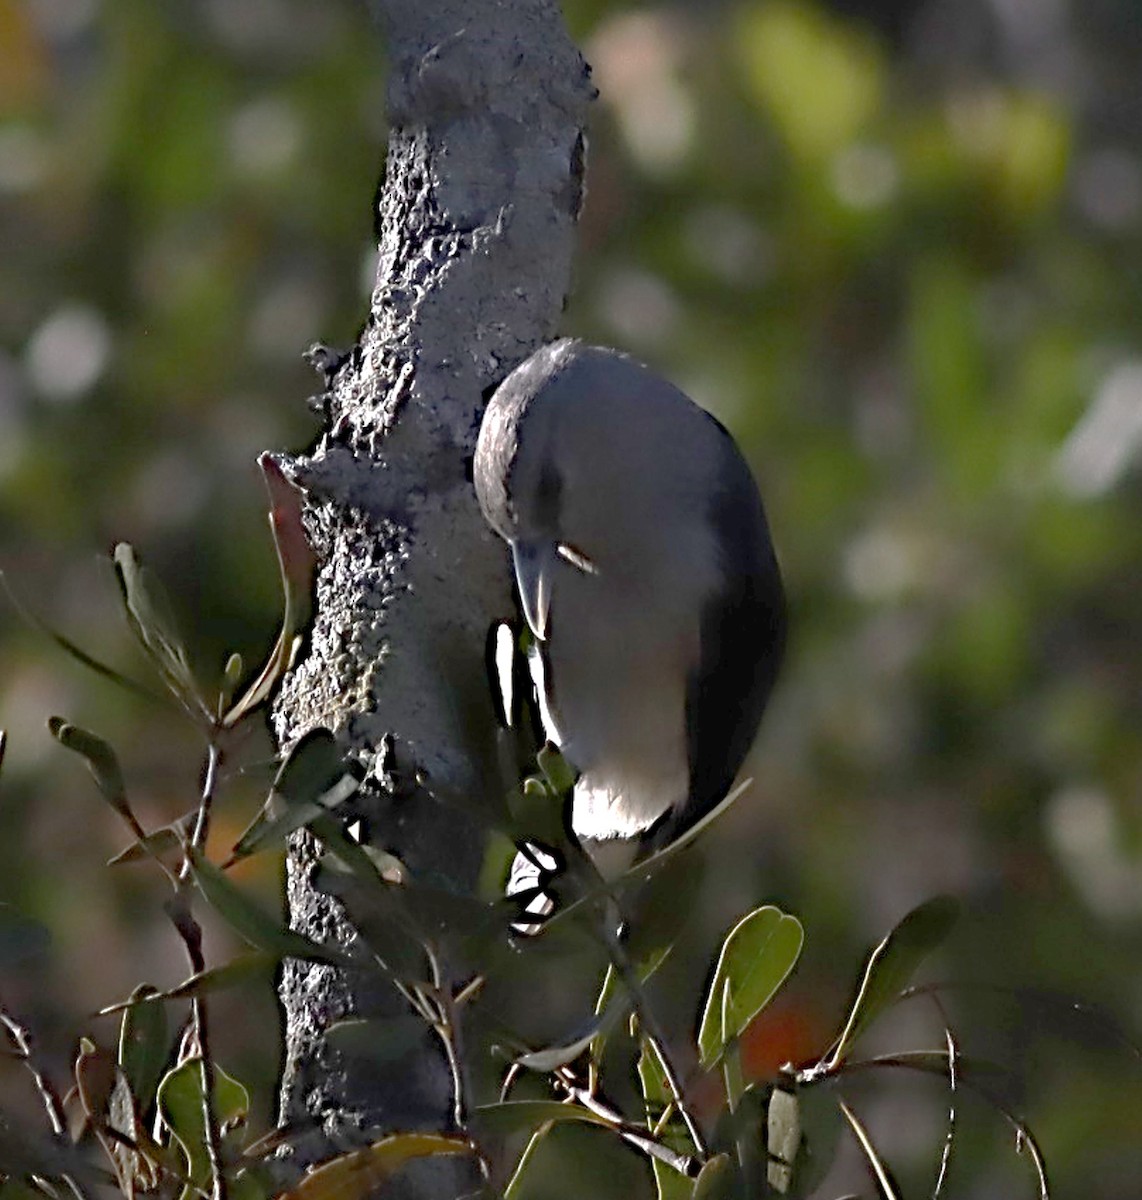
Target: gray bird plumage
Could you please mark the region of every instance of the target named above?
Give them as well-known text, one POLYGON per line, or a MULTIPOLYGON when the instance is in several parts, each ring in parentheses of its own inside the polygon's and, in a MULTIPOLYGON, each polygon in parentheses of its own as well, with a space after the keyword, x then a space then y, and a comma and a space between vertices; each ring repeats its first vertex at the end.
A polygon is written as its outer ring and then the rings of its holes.
POLYGON ((662 845, 699 819, 727 793, 755 735, 783 654, 786 604, 758 488, 735 443, 719 423, 670 384, 623 354, 565 339, 542 348, 507 377, 494 394, 483 418, 474 464, 476 493, 487 521, 511 548, 524 613, 539 646, 535 668, 546 732, 580 773, 572 805, 573 830, 601 864, 629 858, 649 841, 662 845))

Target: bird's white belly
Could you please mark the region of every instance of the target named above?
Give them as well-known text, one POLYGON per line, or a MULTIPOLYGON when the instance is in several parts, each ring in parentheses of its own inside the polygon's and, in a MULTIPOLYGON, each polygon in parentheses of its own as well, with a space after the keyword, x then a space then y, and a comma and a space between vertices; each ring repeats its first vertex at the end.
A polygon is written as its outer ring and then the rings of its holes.
POLYGON ((683 804, 689 792, 688 745, 685 724, 685 688, 697 647, 697 636, 673 622, 663 622, 661 609, 650 622, 642 612, 619 605, 611 606, 609 623, 589 590, 606 586, 607 580, 572 580, 554 595, 552 636, 544 647, 548 665, 534 664, 546 732, 580 773, 574 795, 572 817, 574 832, 584 840, 634 839, 669 810, 683 804))

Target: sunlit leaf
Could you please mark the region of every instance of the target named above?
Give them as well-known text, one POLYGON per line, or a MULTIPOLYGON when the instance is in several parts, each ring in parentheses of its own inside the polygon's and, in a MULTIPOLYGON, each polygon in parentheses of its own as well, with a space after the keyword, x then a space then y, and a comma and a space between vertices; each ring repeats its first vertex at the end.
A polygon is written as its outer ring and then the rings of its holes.
POLYGON ((553 1126, 545 1123, 532 1133, 524 1150, 520 1156, 504 1189, 503 1200, 517 1200, 525 1183, 528 1169, 537 1154, 543 1140, 553 1126))
POLYGON ((560 1043, 523 1054, 516 1060, 520 1065, 537 1072, 549 1072, 570 1063, 582 1055, 599 1036, 614 1027, 629 1010, 629 1002, 626 998, 615 996, 607 1005, 602 1015, 596 1015, 578 1032, 560 1043))
POLYGON ((576 772, 557 749, 549 744, 540 748, 537 754, 537 764, 547 782, 557 795, 564 796, 573 789, 576 778, 576 772))
POLYGON ((280 1200, 362 1200, 374 1193, 401 1167, 412 1160, 441 1155, 469 1155, 475 1153, 472 1144, 464 1137, 430 1133, 396 1133, 388 1136, 365 1149, 346 1154, 322 1164, 308 1174, 293 1188, 282 1194, 280 1200))
POLYGON ((67 722, 62 717, 54 716, 48 719, 48 730, 63 746, 84 758, 100 792, 115 811, 135 829, 139 828, 138 823, 127 802, 125 783, 117 756, 111 745, 91 732, 67 722))
POLYGON ((856 998, 844 1029, 823 1068, 831 1072, 844 1061, 856 1040, 899 996, 923 960, 947 939, 959 915, 959 903, 950 897, 936 897, 910 911, 873 951, 870 957, 856 998))
POLYGON ((681 836, 627 870, 614 885, 620 887, 632 883, 643 883, 664 866, 669 860, 703 836, 740 798, 751 787, 752 779, 745 779, 738 784, 720 803, 693 825, 689 826, 681 836))
MULTIPOLYGON (((212 1175, 206 1140, 206 1126, 204 1116, 202 1059, 196 1056, 186 1059, 165 1075, 158 1088, 157 1099, 158 1111, 163 1124, 176 1139, 186 1157, 186 1176, 200 1187, 208 1185, 212 1175)), ((249 1109, 249 1096, 244 1086, 214 1063, 213 1067, 212 1113, 221 1133, 245 1122, 249 1109)))
POLYGON ((753 1018, 765 1007, 780 988, 797 962, 804 939, 803 928, 797 919, 772 906, 764 906, 743 917, 725 938, 706 998, 698 1038, 700 1059, 704 1067, 712 1066, 723 1053, 728 1043, 739 1036, 753 1018))
POLYGON ((74 1066, 74 1072, 78 1094, 84 1113, 90 1122, 98 1124, 104 1120, 115 1080, 116 1070, 115 1057, 109 1051, 98 1046, 88 1038, 82 1038, 74 1066))
POLYGON ((534 776, 526 779, 521 787, 510 792, 507 798, 507 807, 510 817, 512 836, 518 841, 531 841, 560 851, 566 844, 567 836, 563 818, 564 799, 544 780, 534 776))
MULTIPOLYGON (((693 1151, 688 1133, 679 1119, 663 1121, 674 1103, 658 1049, 649 1039, 643 1039, 637 1068, 647 1114, 647 1127, 651 1134, 685 1158, 693 1151)), ((651 1162, 658 1200, 690 1200, 694 1190, 694 1180, 658 1158, 652 1158, 651 1162)))

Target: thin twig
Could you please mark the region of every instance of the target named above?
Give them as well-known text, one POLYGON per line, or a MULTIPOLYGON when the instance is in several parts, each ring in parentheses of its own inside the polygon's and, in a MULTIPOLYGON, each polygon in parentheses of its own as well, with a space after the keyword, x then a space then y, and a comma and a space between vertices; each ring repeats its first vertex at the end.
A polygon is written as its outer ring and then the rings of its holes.
MULTIPOLYGON (((227 1200, 227 1189, 222 1159, 221 1134, 214 1104, 215 1071, 210 1048, 208 1009, 204 997, 194 996, 191 1000, 191 1023, 200 1060, 205 1146, 212 1177, 211 1200, 227 1200)), ((205 970, 201 928, 192 914, 186 896, 186 888, 191 869, 191 855, 187 852, 178 875, 179 889, 168 903, 167 911, 184 943, 193 975, 205 970)), ((199 851, 204 847, 209 831, 211 813, 222 753, 217 740, 212 738, 208 748, 204 781, 190 845, 191 850, 199 851)))
POLYGON ((464 1131, 467 1123, 467 1081, 462 1046, 462 1035, 456 1001, 449 982, 445 979, 439 958, 434 948, 425 942, 424 949, 429 965, 434 992, 433 1001, 438 1014, 433 1026, 443 1046, 451 1075, 453 1095, 453 1120, 457 1130, 464 1131))
POLYGON ((44 1106, 53 1134, 57 1137, 64 1137, 68 1129, 61 1102, 53 1087, 35 1061, 33 1039, 27 1028, 0 1005, 0 1020, 18 1050, 18 1055, 31 1075, 44 1106))
MULTIPOLYGON (((611 914, 605 911, 601 922, 602 938, 610 959, 628 992, 643 1035, 652 1045, 660 1061, 665 1079, 700 1161, 705 1162, 708 1157, 708 1149, 701 1131, 688 1105, 680 1078, 666 1049, 666 1038, 646 999, 644 990, 620 940, 616 924, 611 921, 611 914)), ((620 923, 625 923, 616 897, 610 891, 604 879, 593 861, 582 847, 574 843, 577 854, 573 857, 590 886, 603 886, 609 897, 609 902, 620 923)))
POLYGON ((957 1124, 958 1046, 945 1008, 938 995, 932 994, 932 999, 943 1023, 948 1055, 949 1104, 947 1128, 940 1161, 939 1169, 932 1195, 932 1200, 939 1200, 948 1172, 957 1124))
POLYGON ((701 1163, 695 1157, 682 1154, 670 1148, 645 1131, 630 1124, 622 1115, 605 1104, 592 1092, 561 1078, 561 1084, 569 1097, 585 1108, 604 1119, 630 1144, 649 1156, 661 1161, 688 1178, 694 1178, 699 1174, 701 1163))

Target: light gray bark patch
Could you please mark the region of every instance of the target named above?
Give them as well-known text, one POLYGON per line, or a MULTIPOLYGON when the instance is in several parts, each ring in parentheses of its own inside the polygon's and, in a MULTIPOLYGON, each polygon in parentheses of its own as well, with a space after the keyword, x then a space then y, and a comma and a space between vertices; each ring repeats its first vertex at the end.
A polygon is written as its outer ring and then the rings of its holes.
MULTIPOLYGON (((575 223, 581 203, 583 128, 594 90, 552 0, 378 0, 390 59, 388 155, 375 219, 379 237, 376 282, 367 319, 354 351, 333 364, 320 408, 327 420, 314 447, 291 462, 291 471, 308 493, 306 525, 319 558, 313 626, 273 708, 274 729, 283 750, 312 727, 328 726, 371 772, 360 801, 371 836, 421 871, 461 891, 472 886, 481 861, 481 829, 460 807, 446 807, 412 782, 424 771, 441 794, 477 797, 493 776, 495 714, 485 671, 484 644, 491 621, 514 613, 504 549, 484 526, 468 475, 485 391, 555 332, 569 286, 575 223)), ((403 1004, 390 987, 383 995, 329 968, 287 962, 280 985, 288 1036, 280 1102, 284 1122, 307 1122, 314 1132, 295 1149, 302 1163, 397 1128, 447 1128, 451 1097, 444 1062, 430 1038, 416 1061, 368 1071, 337 1059, 323 1044, 323 1031, 338 1017, 403 1004)), ((339 941, 354 936, 336 902, 313 887, 315 852, 311 838, 300 834, 290 852, 288 895, 291 924, 311 936, 339 941)))

